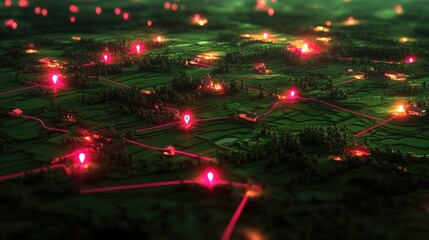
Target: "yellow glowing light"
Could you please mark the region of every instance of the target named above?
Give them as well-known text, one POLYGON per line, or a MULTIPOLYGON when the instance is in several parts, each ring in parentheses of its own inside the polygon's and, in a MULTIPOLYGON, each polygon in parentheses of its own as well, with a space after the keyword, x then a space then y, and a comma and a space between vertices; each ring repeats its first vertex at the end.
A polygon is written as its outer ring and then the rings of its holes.
POLYGON ((161 41, 163 40, 161 36, 157 36, 155 40, 155 41, 159 42, 163 42, 161 41))
POLYGON ((348 17, 346 21, 345 20, 344 25, 348 26, 360 24, 358 23, 360 22, 353 17, 351 16, 349 17, 348 17))
POLYGON ((319 37, 315 39, 318 41, 325 42, 326 43, 331 41, 332 39, 329 37, 319 37))
POLYGON ((39 52, 37 50, 33 49, 30 49, 26 50, 26 53, 29 54, 33 54, 39 52))
POLYGON ((409 41, 410 40, 406 37, 402 37, 398 40, 402 43, 405 43, 409 41))
POLYGON ((404 106, 403 105, 399 105, 397 111, 399 113, 404 113, 405 111, 404 106))
POLYGON ((329 32, 330 30, 329 28, 322 26, 317 26, 312 29, 316 32, 329 32))
POLYGON ((263 35, 263 39, 266 40, 268 39, 268 33, 264 33, 263 35))

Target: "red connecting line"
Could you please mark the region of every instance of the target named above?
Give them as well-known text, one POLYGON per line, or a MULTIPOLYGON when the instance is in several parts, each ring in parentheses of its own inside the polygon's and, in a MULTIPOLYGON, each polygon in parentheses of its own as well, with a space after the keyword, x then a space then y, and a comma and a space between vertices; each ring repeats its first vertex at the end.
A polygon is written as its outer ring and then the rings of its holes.
POLYGON ((99 79, 103 81, 105 81, 121 86, 129 89, 133 88, 131 86, 124 84, 113 80, 107 79, 109 78, 100 77, 99 79))
POLYGON ((282 101, 277 101, 277 102, 273 104, 269 110, 262 115, 257 117, 259 118, 257 119, 259 119, 268 115, 272 113, 272 112, 281 102, 282 101))
POLYGON ((164 124, 154 126, 140 129, 136 130, 136 132, 140 132, 147 131, 160 128, 172 125, 178 124, 180 122, 175 121, 177 122, 172 122, 164 124))
POLYGON ((354 133, 354 137, 358 137, 365 134, 370 131, 383 125, 389 122, 398 116, 396 113, 395 115, 394 115, 390 118, 386 120, 384 120, 384 121, 369 128, 355 134, 354 133))
MULTIPOLYGON (((201 156, 196 154, 190 153, 183 151, 179 150, 175 150, 175 153, 182 155, 187 156, 194 158, 201 158, 202 160, 211 161, 212 159, 212 158, 201 156)), ((133 144, 146 148, 158 151, 164 151, 164 148, 160 148, 144 144, 128 139, 125 138, 124 140, 132 144, 133 144)))
POLYGON ((318 99, 312 98, 304 98, 298 97, 299 99, 304 100, 309 100, 316 101, 329 106, 332 107, 336 108, 340 110, 344 111, 357 115, 367 118, 379 121, 385 121, 385 119, 383 119, 375 117, 361 113, 344 108, 327 102, 318 99))
POLYGON ((36 86, 27 86, 29 87, 18 88, 20 89, 11 90, 3 92, 0 92, 0 95, 3 95, 13 93, 22 91, 38 87, 36 86))
POLYGON ((8 179, 20 177, 26 175, 24 174, 33 173, 37 173, 42 171, 46 171, 50 169, 62 168, 65 172, 67 175, 71 175, 72 173, 71 169, 67 166, 64 164, 57 164, 46 167, 44 167, 28 171, 24 171, 16 173, 0 176, 0 181, 8 179))
POLYGON ((180 111, 177 109, 171 107, 163 106, 162 107, 162 108, 172 111, 176 112, 177 115, 180 115, 180 111))
POLYGON ((247 192, 246 192, 243 197, 238 207, 234 213, 231 219, 222 235, 221 240, 229 240, 237 222, 246 204, 249 197, 249 193, 247 192))
POLYGON ((344 84, 358 80, 356 78, 352 78, 354 79, 347 80, 334 84, 334 86, 338 86, 344 84))
POLYGON ((223 117, 208 118, 202 119, 198 119, 191 122, 194 123, 209 121, 212 121, 225 119, 229 119, 231 117, 229 116, 225 116, 223 117))
POLYGON ((47 127, 43 121, 39 118, 26 115, 21 115, 22 118, 25 118, 35 120, 41 123, 43 127, 44 128, 48 130, 60 132, 67 133, 70 131, 62 129, 47 127))
MULTIPOLYGON (((168 181, 154 182, 138 184, 124 185, 116 186, 102 187, 98 188, 84 189, 80 190, 81 195, 82 194, 97 193, 104 192, 117 191, 134 189, 149 188, 166 186, 170 186, 184 184, 205 184, 201 180, 195 179, 189 179, 187 180, 176 180, 168 181)), ((252 188, 256 190, 262 190, 262 187, 258 185, 250 185, 246 183, 232 182, 224 180, 216 180, 215 185, 226 185, 230 184, 232 186, 240 188, 252 188)))

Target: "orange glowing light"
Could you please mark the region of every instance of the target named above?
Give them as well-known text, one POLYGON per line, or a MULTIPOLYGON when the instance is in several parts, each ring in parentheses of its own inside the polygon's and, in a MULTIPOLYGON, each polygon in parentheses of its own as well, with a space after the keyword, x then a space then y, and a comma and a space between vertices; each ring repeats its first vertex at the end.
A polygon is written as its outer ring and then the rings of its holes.
POLYGON ((405 43, 409 41, 410 40, 406 37, 402 37, 398 40, 402 43, 405 43))
POLYGON ((276 11, 272 8, 269 8, 267 12, 269 16, 273 16, 275 12, 276 11))
POLYGON ((162 37, 161 36, 157 36, 155 41, 160 42, 162 42, 162 37))
POLYGON ((329 27, 330 26, 332 25, 332 22, 328 20, 328 21, 325 22, 325 25, 329 27))
POLYGON ((402 14, 403 13, 403 9, 401 5, 397 5, 396 4, 395 9, 396 14, 402 14))
POLYGON ((344 25, 349 26, 354 25, 356 25, 360 22, 353 17, 351 16, 350 15, 344 23, 344 25))
POLYGON ((404 105, 399 105, 397 111, 399 113, 404 113, 405 111, 404 105))
POLYGON ((329 32, 330 30, 329 28, 322 26, 317 26, 313 28, 313 31, 318 32, 329 32))
POLYGON ((264 33, 263 35, 263 39, 266 40, 268 39, 268 33, 264 33))
POLYGON ((81 41, 81 37, 77 36, 72 36, 72 40, 79 41, 81 41))
POLYGON ((26 52, 28 54, 33 54, 39 52, 37 50, 33 49, 27 49, 26 52))
POLYGON ((302 53, 306 53, 310 51, 309 46, 308 48, 308 43, 304 43, 304 44, 301 50, 302 53))

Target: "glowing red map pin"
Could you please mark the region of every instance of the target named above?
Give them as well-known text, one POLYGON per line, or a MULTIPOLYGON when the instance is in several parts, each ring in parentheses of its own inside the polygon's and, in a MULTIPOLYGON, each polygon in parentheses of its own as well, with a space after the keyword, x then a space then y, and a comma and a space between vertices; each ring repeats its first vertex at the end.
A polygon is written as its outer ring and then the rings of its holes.
POLYGON ((189 117, 191 116, 187 114, 183 116, 185 117, 183 118, 186 125, 188 125, 191 117, 189 117))
POLYGON ((82 165, 84 162, 86 157, 85 153, 79 153, 79 157, 78 155, 79 160, 81 163, 82 165))
POLYGON ((212 173, 211 171, 207 173, 207 178, 211 184, 212 181, 213 183, 214 177, 213 171, 212 173))
POLYGON ((56 84, 58 80, 58 75, 54 74, 54 76, 53 74, 51 78, 54 85, 55 84, 56 84))
POLYGON ((136 45, 136 49, 137 53, 140 53, 141 47, 140 45, 136 45))
POLYGON ((106 61, 108 60, 108 55, 106 54, 105 53, 103 57, 105 62, 106 61))

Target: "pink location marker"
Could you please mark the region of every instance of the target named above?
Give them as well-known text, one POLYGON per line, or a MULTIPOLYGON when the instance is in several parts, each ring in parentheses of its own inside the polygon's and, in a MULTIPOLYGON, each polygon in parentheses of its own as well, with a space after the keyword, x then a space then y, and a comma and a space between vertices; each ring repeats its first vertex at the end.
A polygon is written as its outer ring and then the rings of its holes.
POLYGON ((186 114, 183 119, 184 119, 185 124, 188 125, 190 120, 190 115, 186 114))
POLYGON ((53 83, 53 84, 57 84, 58 79, 58 75, 54 74, 54 76, 53 74, 51 78, 53 83))
POLYGON ((84 162, 86 157, 85 153, 79 153, 79 157, 78 155, 79 159, 79 160, 81 163, 82 165, 84 162))
POLYGON ((290 93, 290 95, 293 99, 295 96, 295 91, 293 89, 290 93))
POLYGON ((212 183, 214 179, 214 173, 210 171, 210 172, 207 173, 207 179, 208 179, 210 183, 212 183))
POLYGON ((141 47, 140 45, 136 45, 136 49, 137 53, 140 53, 141 47))
POLYGON ((108 55, 106 54, 105 53, 103 57, 105 62, 106 61, 108 60, 108 55))

